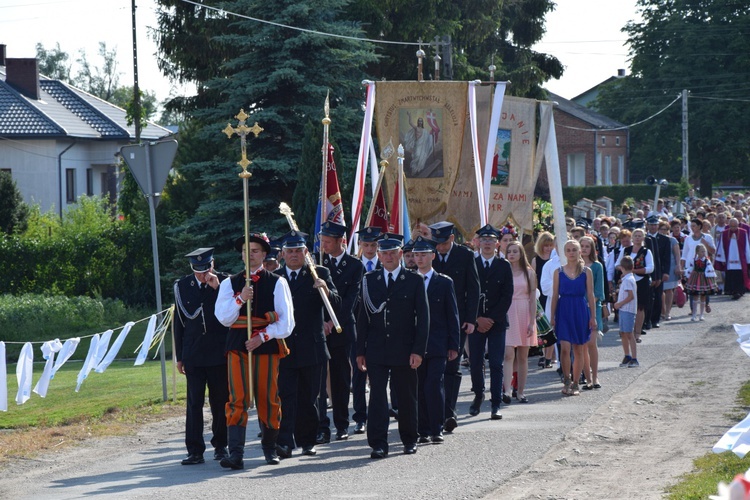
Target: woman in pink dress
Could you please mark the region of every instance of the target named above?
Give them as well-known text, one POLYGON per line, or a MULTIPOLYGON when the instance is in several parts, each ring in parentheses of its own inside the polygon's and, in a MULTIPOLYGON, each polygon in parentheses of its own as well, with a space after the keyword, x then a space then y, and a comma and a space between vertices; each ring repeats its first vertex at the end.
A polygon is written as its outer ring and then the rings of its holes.
POLYGON ((517 362, 517 399, 522 403, 528 402, 524 392, 528 370, 528 359, 529 347, 537 345, 536 314, 536 274, 529 264, 522 246, 519 241, 512 241, 506 247, 506 259, 510 262, 513 275, 513 285, 514 289, 512 301, 508 314, 509 325, 506 334, 506 346, 504 360, 504 371, 503 380, 510 381, 513 368, 514 355, 517 362))

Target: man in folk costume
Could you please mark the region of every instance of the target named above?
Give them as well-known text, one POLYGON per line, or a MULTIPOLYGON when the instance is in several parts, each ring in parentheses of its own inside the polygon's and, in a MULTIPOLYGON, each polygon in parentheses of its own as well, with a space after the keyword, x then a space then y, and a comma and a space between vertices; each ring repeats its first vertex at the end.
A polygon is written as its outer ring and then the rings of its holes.
MULTIPOLYGON (((356 346, 356 307, 358 303, 363 272, 363 265, 359 259, 346 253, 343 239, 346 232, 346 227, 328 220, 322 225, 320 233, 321 250, 323 254, 323 265, 328 268, 341 301, 336 314, 342 329, 341 333, 336 332, 332 321, 327 321, 325 325, 326 340, 331 358, 321 378, 324 389, 327 372, 330 376, 330 386, 333 421, 336 431, 336 440, 348 440, 350 390, 352 379, 351 355, 356 346)), ((330 423, 325 402, 325 391, 321 389, 321 398, 319 402, 319 408, 321 419, 317 442, 330 441, 330 423)))
POLYGON ((499 408, 502 401, 503 370, 506 330, 508 324, 507 313, 510 307, 513 295, 513 279, 511 266, 507 260, 497 256, 499 230, 488 224, 478 230, 480 245, 480 254, 476 259, 481 289, 479 310, 477 316, 477 327, 473 333, 468 335, 472 389, 475 395, 469 410, 470 415, 475 416, 479 414, 484 398, 485 385, 484 366, 485 347, 488 356, 490 375, 491 409, 491 420, 498 420, 502 418, 499 408))
POLYGON ((721 232, 721 237, 717 245, 715 260, 715 268, 725 272, 724 294, 732 295, 734 300, 739 299, 750 287, 750 275, 748 271, 750 260, 750 236, 746 230, 740 227, 739 219, 733 218, 729 220, 729 228, 721 232))
POLYGON ((460 365, 460 354, 466 339, 466 335, 474 332, 480 293, 480 284, 476 266, 474 253, 468 248, 455 243, 454 224, 444 221, 430 225, 431 238, 435 243, 437 256, 432 264, 436 272, 449 276, 452 280, 457 302, 460 323, 459 358, 449 359, 446 365, 444 385, 445 389, 445 432, 451 433, 458 425, 456 408, 462 377, 460 365))
POLYGON ((227 336, 226 350, 229 385, 229 398, 226 406, 229 458, 220 461, 223 468, 242 469, 247 421, 247 411, 250 404, 248 382, 248 353, 252 353, 253 391, 262 434, 261 443, 266 462, 271 465, 279 464, 276 447, 281 418, 281 404, 278 391, 278 376, 280 359, 288 354, 284 339, 290 335, 295 325, 292 298, 286 281, 263 268, 264 259, 271 249, 265 234, 250 233, 248 248, 244 248, 244 236, 235 240, 235 247, 241 254, 251 274, 251 284, 247 286, 244 270, 221 283, 215 311, 216 316, 223 325, 231 327, 227 336), (252 337, 247 339, 247 328, 246 303, 251 300, 252 326, 252 337))
POLYGON ((425 357, 418 370, 419 384, 419 443, 426 443, 430 441, 434 444, 444 443, 443 430, 445 420, 446 394, 444 383, 447 362, 458 359, 459 343, 459 316, 457 302, 451 278, 435 271, 432 266, 435 255, 434 243, 419 235, 414 244, 413 250, 419 273, 423 277, 429 303, 430 319, 430 329, 425 357))
POLYGON ((357 326, 357 364, 359 369, 368 373, 371 386, 367 433, 368 443, 372 449, 371 458, 382 459, 388 455, 388 433, 389 417, 387 393, 389 374, 391 378, 391 386, 399 401, 398 427, 405 454, 414 454, 417 450, 418 429, 417 400, 417 370, 425 354, 429 329, 429 308, 423 280, 417 273, 404 269, 401 265, 403 236, 385 233, 378 242, 378 256, 384 268, 367 273, 363 279, 357 326))
POLYGON ((227 274, 214 271, 213 248, 200 248, 186 255, 194 272, 176 281, 174 285, 174 292, 176 305, 174 323, 174 336, 177 371, 186 376, 187 392, 185 441, 189 456, 181 461, 182 465, 204 464, 203 454, 206 448, 203 435, 203 410, 206 388, 208 388, 212 420, 212 435, 211 443, 215 449, 214 460, 227 459, 227 428, 224 410, 228 398, 227 367, 224 351, 228 328, 217 320, 214 313, 220 283, 227 278, 227 274))
POLYGON ((316 280, 306 265, 306 234, 293 229, 284 239, 282 253, 285 263, 276 273, 283 280, 288 281, 294 304, 295 326, 291 335, 287 338, 290 354, 281 361, 279 369, 279 393, 281 400, 283 416, 278 439, 277 452, 281 459, 291 457, 293 448, 300 445, 303 455, 314 455, 318 452, 315 447, 319 421, 318 399, 321 391, 321 376, 324 364, 330 357, 325 341, 324 324, 327 314, 320 290, 326 295, 333 308, 339 307, 340 300, 327 268, 315 265, 316 280))

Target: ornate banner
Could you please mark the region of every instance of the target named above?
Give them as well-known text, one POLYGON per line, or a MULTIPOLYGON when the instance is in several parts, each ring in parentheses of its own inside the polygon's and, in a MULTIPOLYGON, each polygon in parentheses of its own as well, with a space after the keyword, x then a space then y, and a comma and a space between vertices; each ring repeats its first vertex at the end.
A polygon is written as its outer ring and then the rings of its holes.
MULTIPOLYGON (((394 145, 403 144, 405 152, 404 165, 410 219, 414 224, 418 221, 430 223, 446 217, 451 195, 459 170, 463 137, 467 114, 468 82, 377 82, 375 111, 378 142, 381 148, 390 143, 394 145)), ((384 172, 391 186, 395 185, 397 174, 397 159, 394 155, 388 159, 390 167, 384 172)), ((388 198, 392 198, 392 193, 385 193, 388 198)))
POLYGON ((482 166, 486 168, 492 168, 490 179, 489 214, 488 220, 493 226, 498 227, 511 218, 518 227, 530 232, 533 225, 532 204, 536 179, 534 165, 536 146, 536 100, 506 96, 503 103, 501 119, 497 132, 497 139, 493 164, 482 166))

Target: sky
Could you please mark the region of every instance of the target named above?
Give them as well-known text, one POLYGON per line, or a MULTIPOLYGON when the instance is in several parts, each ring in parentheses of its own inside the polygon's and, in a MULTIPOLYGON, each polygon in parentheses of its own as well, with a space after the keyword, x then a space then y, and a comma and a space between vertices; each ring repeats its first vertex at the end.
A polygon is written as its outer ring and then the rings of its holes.
MULTIPOLYGON (((133 85, 132 30, 131 0, 0 0, 0 44, 6 44, 6 57, 17 58, 35 57, 36 43, 40 43, 49 51, 57 44, 75 60, 80 49, 85 49, 90 64, 99 65, 98 46, 100 41, 106 42, 108 49, 117 49, 121 85, 133 85)), ((546 36, 534 49, 557 57, 567 69, 561 79, 548 82, 545 88, 563 97, 571 98, 617 74, 617 69, 629 69, 625 36, 620 30, 629 21, 636 17, 635 0, 557 0, 557 9, 546 17, 546 36)), ((149 28, 156 27, 155 0, 136 0, 137 37, 139 88, 155 92, 160 102, 171 94, 178 95, 190 92, 190 87, 177 85, 161 75, 156 62, 156 45, 150 37, 149 28)))

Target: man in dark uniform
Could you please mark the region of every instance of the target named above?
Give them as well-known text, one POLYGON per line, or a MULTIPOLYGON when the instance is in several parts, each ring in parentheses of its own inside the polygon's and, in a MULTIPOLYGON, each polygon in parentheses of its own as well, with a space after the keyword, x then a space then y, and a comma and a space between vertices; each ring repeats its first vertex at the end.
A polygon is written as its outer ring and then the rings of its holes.
MULTIPOLYGON (((364 434, 366 431, 367 420, 368 416, 367 411, 367 400, 366 396, 367 374, 357 369, 357 349, 356 342, 351 351, 351 364, 354 369, 352 375, 352 399, 353 413, 352 418, 355 423, 354 434, 364 434)), ((378 269, 382 269, 382 263, 378 260, 377 253, 377 239, 380 237, 381 229, 377 227, 369 226, 357 232, 359 245, 362 254, 360 259, 363 266, 363 273, 378 269)), ((361 308, 362 304, 358 302, 357 309, 361 308)))
POLYGON ((320 242, 323 255, 323 265, 328 268, 341 301, 339 308, 335 311, 342 330, 341 334, 336 332, 332 321, 325 322, 325 330, 330 359, 323 371, 321 397, 319 401, 320 421, 317 443, 330 442, 330 420, 327 415, 327 409, 325 399, 325 387, 326 373, 330 374, 330 382, 333 422, 336 429, 336 440, 348 440, 350 390, 352 379, 351 353, 356 344, 356 322, 355 311, 359 298, 361 282, 363 274, 363 265, 359 259, 346 253, 343 238, 346 232, 346 226, 329 221, 322 225, 320 233, 320 242))
POLYGON ((654 214, 646 218, 647 237, 655 241, 655 249, 652 250, 655 266, 655 271, 654 275, 658 281, 652 283, 652 304, 650 318, 646 318, 646 322, 650 319, 651 328, 659 328, 661 318, 663 295, 663 283, 668 280, 671 268, 671 246, 670 239, 666 236, 658 232, 660 218, 654 214), (656 274, 656 263, 658 259, 659 265, 659 274, 656 274))
POLYGON ((499 231, 488 224, 477 231, 480 245, 480 254, 476 259, 481 288, 480 302, 476 330, 468 336, 469 342, 472 391, 476 394, 470 408, 470 415, 475 416, 479 414, 484 397, 485 383, 483 366, 486 345, 489 360, 491 403, 491 419, 498 420, 502 418, 499 409, 502 399, 503 369, 506 329, 508 324, 507 315, 513 297, 513 279, 511 267, 507 260, 496 255, 498 245, 499 231))
POLYGON ((203 411, 206 387, 208 388, 212 420, 212 435, 211 443, 215 449, 214 460, 220 460, 227 457, 227 430, 224 407, 228 399, 227 371, 224 350, 228 328, 219 323, 214 314, 214 310, 220 282, 227 278, 227 274, 214 271, 213 248, 200 248, 186 255, 194 272, 176 281, 174 285, 175 304, 174 335, 177 370, 187 378, 187 401, 185 439, 188 455, 181 463, 187 465, 204 463, 203 455, 206 448, 203 433, 204 426, 203 411))
POLYGON ((263 268, 263 262, 270 249, 267 238, 264 234, 250 233, 248 248, 245 248, 245 237, 240 237, 235 242, 235 248, 240 252, 250 271, 249 285, 244 270, 221 283, 215 309, 215 315, 222 324, 230 327, 225 348, 229 383, 229 397, 225 410, 228 434, 229 457, 221 460, 221 467, 238 470, 244 468, 243 460, 250 395, 248 384, 248 353, 252 353, 253 392, 261 431, 261 445, 267 465, 279 465, 276 447, 281 418, 281 405, 279 400, 278 379, 280 359, 289 354, 284 339, 290 335, 295 324, 292 298, 286 281, 263 268), (248 300, 251 305, 251 338, 248 340, 248 327, 247 306, 248 300))
POLYGON ((279 261, 279 255, 281 251, 281 243, 276 240, 269 241, 270 251, 266 256, 263 263, 265 269, 270 272, 275 272, 281 265, 279 261))
MULTIPOLYGON (((436 244, 437 257, 433 262, 432 266, 436 272, 447 275, 452 279, 457 301, 460 325, 459 354, 463 348, 467 334, 472 334, 474 330, 479 302, 480 288, 479 279, 473 252, 467 248, 455 243, 454 225, 446 221, 433 224, 430 228, 432 235, 432 239, 436 244)), ((460 355, 454 359, 447 360, 445 374, 445 412, 446 420, 444 426, 445 432, 451 433, 458 425, 456 407, 462 376, 460 365, 460 355)))
POLYGON ((452 279, 433 270, 432 264, 435 254, 434 243, 419 236, 412 247, 419 273, 423 277, 429 303, 430 319, 430 328, 425 358, 418 369, 419 385, 419 442, 438 444, 443 442, 443 428, 445 420, 445 393, 444 382, 446 362, 458 359, 459 341, 459 319, 456 299, 452 279))
POLYGON ((367 432, 368 442, 372 449, 371 458, 376 459, 385 458, 388 453, 388 430, 389 420, 387 390, 389 372, 391 377, 391 385, 399 401, 398 427, 405 454, 415 454, 418 436, 417 393, 417 370, 425 354, 429 329, 429 309, 423 279, 417 274, 401 267, 403 236, 386 233, 378 240, 378 257, 384 268, 367 273, 363 280, 357 327, 357 364, 359 369, 368 373, 371 387, 367 432))
POLYGON ((318 398, 321 391, 321 375, 324 364, 329 358, 324 329, 324 322, 327 314, 319 289, 323 290, 334 309, 339 306, 340 300, 327 268, 316 265, 317 281, 312 275, 305 262, 308 251, 306 247, 306 234, 293 230, 284 239, 282 252, 285 264, 275 273, 288 281, 294 304, 295 328, 286 340, 291 354, 280 361, 279 378, 279 395, 281 399, 282 420, 278 438, 277 453, 281 459, 291 457, 293 449, 298 445, 302 448, 302 455, 314 455, 318 452, 315 447, 319 421, 318 398))

